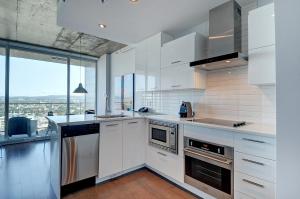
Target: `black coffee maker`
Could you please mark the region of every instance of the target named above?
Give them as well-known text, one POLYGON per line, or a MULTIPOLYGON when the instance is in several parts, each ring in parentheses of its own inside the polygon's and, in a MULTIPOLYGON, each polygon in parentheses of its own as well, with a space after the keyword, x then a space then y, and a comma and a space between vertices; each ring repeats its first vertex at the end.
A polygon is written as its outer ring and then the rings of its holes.
POLYGON ((179 114, 181 118, 186 118, 193 117, 192 107, 190 102, 185 102, 183 101, 180 107, 180 109, 179 114))

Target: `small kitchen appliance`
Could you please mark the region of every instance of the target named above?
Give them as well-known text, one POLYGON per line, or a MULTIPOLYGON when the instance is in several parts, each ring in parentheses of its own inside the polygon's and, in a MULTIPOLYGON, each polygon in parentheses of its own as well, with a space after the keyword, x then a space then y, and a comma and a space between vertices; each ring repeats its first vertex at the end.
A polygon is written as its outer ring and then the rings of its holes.
POLYGON ((180 107, 180 109, 179 114, 181 118, 186 118, 193 117, 192 107, 190 102, 185 102, 183 101, 180 107))
POLYGON ((175 123, 165 122, 154 120, 150 120, 149 123, 149 144, 151 145, 170 152, 176 154, 178 154, 178 124, 175 123))
POLYGON ((201 190, 217 198, 228 199, 234 199, 233 188, 233 179, 234 152, 232 147, 217 144, 188 137, 184 137, 184 142, 185 172, 184 182, 201 190))

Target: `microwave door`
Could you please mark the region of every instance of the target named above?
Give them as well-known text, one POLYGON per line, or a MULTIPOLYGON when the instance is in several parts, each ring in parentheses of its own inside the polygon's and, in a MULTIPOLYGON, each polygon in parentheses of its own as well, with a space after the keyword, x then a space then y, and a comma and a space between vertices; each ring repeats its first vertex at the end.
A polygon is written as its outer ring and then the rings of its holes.
POLYGON ((155 125, 150 125, 150 136, 151 142, 167 147, 169 147, 170 142, 169 138, 170 139, 169 135, 170 131, 168 127, 159 126, 155 125))

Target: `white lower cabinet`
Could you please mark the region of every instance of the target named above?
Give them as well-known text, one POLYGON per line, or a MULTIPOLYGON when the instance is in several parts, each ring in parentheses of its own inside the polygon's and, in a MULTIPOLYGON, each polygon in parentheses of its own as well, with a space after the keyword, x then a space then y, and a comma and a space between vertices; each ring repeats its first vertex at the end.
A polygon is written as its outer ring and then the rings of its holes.
POLYGON ((115 121, 113 122, 105 122, 100 124, 100 133, 99 160, 99 177, 101 178, 106 177, 119 172, 122 171, 122 155, 123 157, 122 150, 122 142, 123 137, 122 132, 122 121, 115 121))
POLYGON ((275 138, 265 137, 252 135, 242 134, 236 134, 235 136, 234 151, 235 149, 234 160, 234 181, 235 199, 275 199, 276 171, 276 158, 275 153, 276 151, 275 138))
POLYGON ((147 162, 146 160, 147 165, 167 176, 172 178, 180 182, 184 182, 184 161, 183 157, 175 154, 170 153, 161 149, 150 146, 148 146, 147 153, 147 162))
MULTIPOLYGON (((275 197, 275 184, 270 182, 247 175, 239 172, 235 172, 234 175, 235 175, 234 180, 234 186, 235 190, 255 199, 274 199, 275 197)), ((237 198, 236 196, 235 199, 237 198)))
POLYGON ((235 199, 256 199, 253 197, 251 197, 237 191, 235 191, 234 196, 235 199))
POLYGON ((276 171, 275 166, 276 168, 276 163, 275 161, 259 157, 241 153, 237 152, 235 152, 234 159, 234 164, 235 170, 240 172, 245 173, 258 178, 272 182, 276 182, 276 171))
POLYGON ((275 148, 276 141, 274 138, 264 137, 252 135, 244 134, 237 134, 235 137, 234 146, 235 144, 235 151, 256 156, 265 158, 267 159, 276 160, 276 146, 275 148))
POLYGON ((138 119, 134 120, 125 120, 123 123, 123 170, 127 170, 143 164, 145 163, 145 152, 146 154, 145 139, 146 127, 144 119, 138 119))
POLYGON ((100 127, 100 131, 99 164, 99 177, 102 178, 110 176, 118 173, 122 171, 130 169, 145 163, 145 138, 146 128, 144 119, 134 119, 130 120, 107 122, 101 123, 100 127))

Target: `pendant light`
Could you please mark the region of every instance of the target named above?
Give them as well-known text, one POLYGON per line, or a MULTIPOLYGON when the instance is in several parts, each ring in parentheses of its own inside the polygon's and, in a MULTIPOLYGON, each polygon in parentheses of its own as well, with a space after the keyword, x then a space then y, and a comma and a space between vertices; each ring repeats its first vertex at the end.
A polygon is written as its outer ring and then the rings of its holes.
POLYGON ((80 41, 80 82, 78 86, 73 92, 74 93, 79 93, 84 94, 88 93, 87 91, 83 86, 81 82, 81 63, 82 65, 81 60, 82 62, 81 53, 81 42, 82 32, 80 35, 80 39, 79 37, 80 41))

